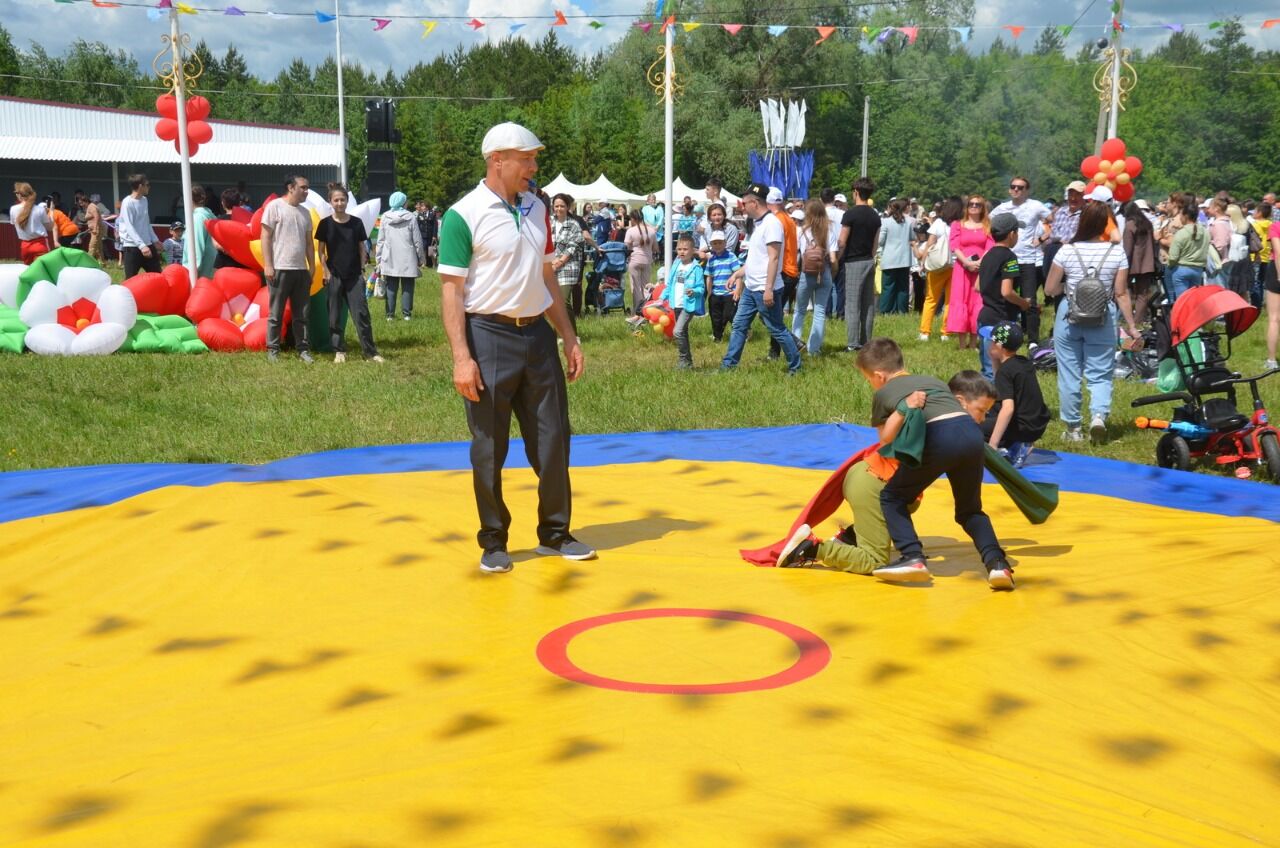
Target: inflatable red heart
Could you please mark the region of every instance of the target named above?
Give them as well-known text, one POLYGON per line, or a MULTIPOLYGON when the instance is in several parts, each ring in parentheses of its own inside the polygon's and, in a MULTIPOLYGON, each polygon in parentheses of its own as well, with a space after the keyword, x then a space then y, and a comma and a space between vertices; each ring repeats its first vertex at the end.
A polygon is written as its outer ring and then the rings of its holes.
POLYGON ((250 228, 244 224, 233 220, 213 220, 206 222, 206 229, 224 251, 239 263, 249 268, 260 270, 260 266, 248 245, 256 237, 251 237, 250 228))
POLYGON ((153 313, 160 314, 165 304, 168 291, 168 282, 162 273, 144 272, 124 281, 122 285, 132 293, 136 302, 138 313, 153 313))

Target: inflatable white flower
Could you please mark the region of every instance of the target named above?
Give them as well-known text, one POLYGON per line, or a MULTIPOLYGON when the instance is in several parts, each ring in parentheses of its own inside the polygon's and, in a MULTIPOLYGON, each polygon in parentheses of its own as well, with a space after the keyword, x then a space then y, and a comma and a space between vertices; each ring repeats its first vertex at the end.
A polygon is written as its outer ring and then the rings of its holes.
POLYGON ((19 283, 19 277, 28 267, 23 264, 0 264, 0 305, 16 309, 20 306, 17 301, 17 294, 19 283))
POLYGON ((34 285, 19 311, 20 319, 30 328, 25 339, 26 347, 38 355, 107 355, 120 348, 137 319, 137 306, 133 294, 125 287, 113 284, 105 270, 69 266, 59 273, 57 285, 42 280, 34 285))

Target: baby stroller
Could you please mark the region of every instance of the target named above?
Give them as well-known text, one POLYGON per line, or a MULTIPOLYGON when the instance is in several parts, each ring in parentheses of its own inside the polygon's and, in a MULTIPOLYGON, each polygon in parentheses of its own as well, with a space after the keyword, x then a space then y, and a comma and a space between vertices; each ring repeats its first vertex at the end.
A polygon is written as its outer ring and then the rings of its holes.
POLYGON ((621 310, 625 308, 622 282, 626 269, 626 244, 618 241, 609 241, 600 244, 593 273, 598 284, 596 292, 596 306, 600 315, 607 315, 610 310, 615 309, 621 310))
POLYGON ((1168 421, 1137 418, 1138 427, 1165 430, 1156 447, 1157 465, 1186 471, 1194 459, 1209 457, 1218 465, 1236 467, 1236 476, 1251 477, 1250 465, 1265 465, 1273 481, 1280 481, 1280 433, 1271 425, 1257 384, 1280 371, 1276 368, 1248 379, 1226 367, 1231 351, 1231 341, 1247 330, 1258 318, 1258 310, 1235 293, 1221 287, 1208 285, 1194 288, 1178 298, 1171 309, 1161 309, 1154 319, 1159 357, 1174 364, 1184 389, 1133 400, 1133 407, 1165 402, 1182 402, 1168 421), (1236 389, 1238 385, 1249 385, 1254 409, 1249 416, 1238 411, 1236 389), (1218 329, 1218 319, 1224 321, 1224 328, 1218 329))

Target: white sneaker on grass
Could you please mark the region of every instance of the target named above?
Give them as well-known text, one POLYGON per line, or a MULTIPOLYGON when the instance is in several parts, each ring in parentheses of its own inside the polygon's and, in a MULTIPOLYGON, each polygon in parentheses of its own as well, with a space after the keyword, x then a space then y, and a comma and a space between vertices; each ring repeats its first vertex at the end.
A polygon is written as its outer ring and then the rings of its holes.
POLYGON ((334 363, 338 364, 346 362, 346 356, 345 352, 337 352, 334 356, 334 363))
POLYGON ((1084 436, 1080 424, 1067 426, 1062 435, 1064 441, 1072 443, 1080 443, 1084 441, 1084 436))
POLYGON ((1105 443, 1107 435, 1106 423, 1102 416, 1094 415, 1090 425, 1090 439, 1092 444, 1096 446, 1105 443))
POLYGON ((930 340, 929 334, 925 333, 920 333, 918 336, 918 341, 926 342, 930 340))

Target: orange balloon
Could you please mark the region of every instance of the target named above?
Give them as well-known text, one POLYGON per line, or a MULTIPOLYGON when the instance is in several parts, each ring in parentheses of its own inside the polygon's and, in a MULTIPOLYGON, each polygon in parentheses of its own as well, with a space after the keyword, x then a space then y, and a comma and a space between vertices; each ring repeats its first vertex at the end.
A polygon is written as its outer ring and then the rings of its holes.
POLYGON ((1099 162, 1098 166, 1098 170, 1102 172, 1109 172, 1111 168, 1113 163, 1109 160, 1104 159, 1099 162))
MULTIPOLYGON (((1107 182, 1108 175, 1106 171, 1100 171, 1093 176, 1092 182, 1100 184, 1107 182)), ((256 242, 250 244, 254 245, 256 242)))
POLYGON ((1114 177, 1116 183, 1120 185, 1124 185, 1130 182, 1131 178, 1129 174, 1124 172, 1122 172, 1114 177))

